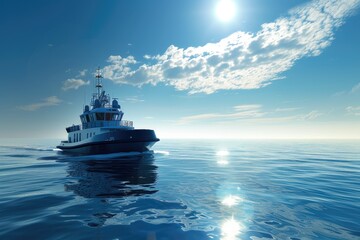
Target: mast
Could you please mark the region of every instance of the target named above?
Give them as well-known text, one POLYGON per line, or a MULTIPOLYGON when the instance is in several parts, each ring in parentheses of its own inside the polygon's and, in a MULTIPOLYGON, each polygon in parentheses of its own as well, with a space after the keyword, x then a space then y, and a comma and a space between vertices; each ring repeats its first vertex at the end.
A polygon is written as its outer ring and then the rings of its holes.
POLYGON ((100 71, 100 67, 99 66, 96 72, 96 76, 95 76, 97 80, 96 82, 96 86, 95 86, 97 89, 97 98, 99 98, 102 90, 102 83, 101 79, 103 78, 100 71))
POLYGON ((99 66, 96 71, 96 75, 95 76, 96 80, 96 84, 95 86, 97 89, 97 93, 94 93, 91 102, 91 106, 93 106, 93 110, 95 108, 105 107, 110 101, 110 97, 109 94, 105 94, 105 91, 103 91, 102 78, 104 77, 101 75, 101 71, 99 66))

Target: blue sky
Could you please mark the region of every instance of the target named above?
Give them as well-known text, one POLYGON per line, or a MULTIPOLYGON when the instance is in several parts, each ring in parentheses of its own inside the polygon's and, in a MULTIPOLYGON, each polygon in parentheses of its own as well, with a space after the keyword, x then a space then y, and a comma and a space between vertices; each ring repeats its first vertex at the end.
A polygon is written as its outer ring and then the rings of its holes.
POLYGON ((79 1, 14 1, 0 2, 0 26, 1 78, 2 90, 0 105, 2 112, 0 131, 1 137, 40 137, 65 138, 65 126, 79 123, 79 115, 84 104, 89 102, 93 87, 95 70, 99 65, 103 71, 105 89, 113 97, 118 97, 127 120, 134 120, 135 128, 154 128, 160 138, 360 138, 360 31, 359 0, 316 0, 312 1, 294 0, 194 0, 171 1, 167 0, 79 1), (218 16, 217 7, 220 1, 231 1, 235 10, 231 18, 231 9, 223 16, 218 16))

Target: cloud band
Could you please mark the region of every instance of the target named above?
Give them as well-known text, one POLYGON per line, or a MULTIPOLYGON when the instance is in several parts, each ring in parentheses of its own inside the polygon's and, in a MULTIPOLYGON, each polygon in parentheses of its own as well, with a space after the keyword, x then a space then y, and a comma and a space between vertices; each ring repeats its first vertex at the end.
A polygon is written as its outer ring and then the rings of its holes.
POLYGON ((342 25, 347 17, 359 6, 359 0, 316 0, 309 3, 293 9, 289 13, 287 17, 282 17, 271 23, 263 24, 261 30, 255 34, 242 32, 236 32, 216 43, 209 43, 203 46, 196 47, 180 48, 172 45, 161 55, 153 56, 145 55, 144 59, 147 63, 141 64, 132 55, 125 58, 118 56, 112 56, 108 58, 109 65, 105 66, 103 70, 105 77, 117 83, 123 83, 138 86, 145 84, 156 84, 161 83, 172 86, 179 90, 185 90, 192 94, 201 92, 209 94, 222 89, 255 89, 269 85, 272 81, 283 78, 282 74, 293 66, 296 61, 304 57, 318 56, 325 48, 329 46, 334 38, 334 31, 342 25))

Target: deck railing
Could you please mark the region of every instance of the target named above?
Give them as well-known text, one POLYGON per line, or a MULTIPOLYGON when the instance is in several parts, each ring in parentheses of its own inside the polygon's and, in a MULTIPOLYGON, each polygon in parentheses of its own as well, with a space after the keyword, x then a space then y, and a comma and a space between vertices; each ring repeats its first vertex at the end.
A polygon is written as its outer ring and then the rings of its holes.
POLYGON ((120 122, 120 126, 133 127, 133 121, 125 120, 121 120, 120 122))

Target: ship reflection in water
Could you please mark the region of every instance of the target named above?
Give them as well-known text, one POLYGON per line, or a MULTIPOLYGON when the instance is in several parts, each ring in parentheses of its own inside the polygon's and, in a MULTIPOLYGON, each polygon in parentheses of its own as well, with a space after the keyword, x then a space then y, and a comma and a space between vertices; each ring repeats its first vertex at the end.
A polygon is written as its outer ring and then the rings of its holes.
POLYGON ((94 159, 81 161, 69 162, 67 173, 72 177, 71 181, 65 184, 65 191, 71 191, 80 196, 87 198, 119 198, 129 196, 138 196, 156 193, 155 184, 157 177, 157 166, 154 165, 153 155, 147 155, 121 157, 121 159, 98 160, 94 159))

